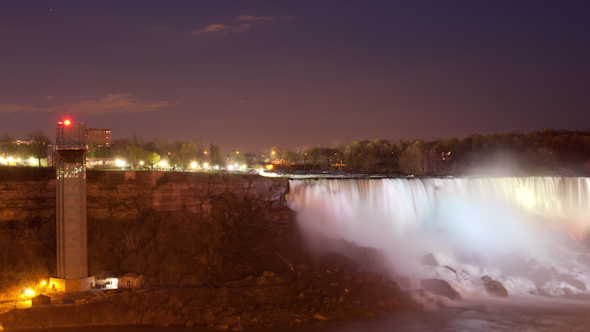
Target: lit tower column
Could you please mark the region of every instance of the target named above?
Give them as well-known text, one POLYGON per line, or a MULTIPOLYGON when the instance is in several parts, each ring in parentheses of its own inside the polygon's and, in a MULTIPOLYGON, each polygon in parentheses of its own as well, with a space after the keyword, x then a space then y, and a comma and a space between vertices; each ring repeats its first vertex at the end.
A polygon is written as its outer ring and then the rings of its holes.
POLYGON ((86 131, 85 124, 75 124, 67 120, 56 125, 56 180, 57 258, 57 278, 51 278, 51 286, 60 291, 72 292, 90 289, 94 284, 94 277, 88 277, 87 248, 87 205, 86 182, 86 131))

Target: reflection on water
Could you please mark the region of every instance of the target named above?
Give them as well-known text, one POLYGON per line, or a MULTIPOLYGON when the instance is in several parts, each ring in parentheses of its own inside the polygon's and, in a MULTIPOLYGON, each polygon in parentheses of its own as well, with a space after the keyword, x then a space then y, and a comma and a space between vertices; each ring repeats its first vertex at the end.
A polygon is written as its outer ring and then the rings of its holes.
MULTIPOLYGON (((504 300, 493 300, 485 303, 465 302, 459 302, 460 307, 423 310, 402 311, 375 318, 348 319, 337 321, 298 325, 289 327, 266 329, 249 329, 246 331, 259 332, 263 331, 270 332, 280 331, 291 332, 311 331, 316 332, 337 332, 370 331, 384 332, 397 331, 409 332, 428 331, 452 332, 459 331, 590 331, 590 301, 571 299, 538 297, 536 300, 512 298, 504 300)), ((202 328, 169 327, 165 328, 149 327, 115 327, 111 328, 58 329, 42 330, 42 332, 56 332, 60 331, 79 332, 151 332, 212 331, 202 328)))

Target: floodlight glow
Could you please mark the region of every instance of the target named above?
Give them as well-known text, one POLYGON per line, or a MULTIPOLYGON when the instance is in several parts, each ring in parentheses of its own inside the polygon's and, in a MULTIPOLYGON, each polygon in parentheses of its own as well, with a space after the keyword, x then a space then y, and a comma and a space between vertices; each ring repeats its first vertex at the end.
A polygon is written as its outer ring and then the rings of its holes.
POLYGON ((214 169, 218 170, 220 168, 219 165, 215 165, 214 168, 214 169))
POLYGON ((144 165, 144 162, 142 161, 140 161, 140 165, 144 165))
POLYGON ((161 161, 159 164, 159 166, 164 167, 168 166, 167 165, 166 161, 161 161))
POLYGON ((234 166, 232 165, 228 165, 227 169, 228 167, 228 170, 232 171, 234 168, 234 166))
POLYGON ((197 168, 197 164, 198 163, 194 162, 192 164, 191 162, 191 166, 193 169, 197 168))
POLYGON ((6 160, 8 160, 8 162, 13 163, 14 162, 14 158, 10 157, 6 160))
POLYGON ((28 296, 32 296, 36 293, 34 291, 29 288, 28 288, 25 290, 25 294, 28 296))
POLYGON ((116 160, 115 162, 117 166, 124 167, 126 163, 125 162, 125 161, 120 160, 116 160))
POLYGON ((208 163, 204 163, 204 168, 208 168, 208 163))
POLYGON ((34 158, 30 158, 29 161, 30 164, 32 164, 36 162, 36 159, 34 158))

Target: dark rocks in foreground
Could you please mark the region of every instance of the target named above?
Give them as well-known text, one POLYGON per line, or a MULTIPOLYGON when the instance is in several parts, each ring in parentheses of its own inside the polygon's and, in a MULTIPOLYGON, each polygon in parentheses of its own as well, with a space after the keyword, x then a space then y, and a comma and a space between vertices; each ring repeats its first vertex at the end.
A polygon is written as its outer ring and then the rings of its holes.
POLYGON ((291 325, 304 322, 338 319, 357 316, 377 316, 400 309, 419 308, 408 293, 401 291, 397 283, 382 276, 367 278, 363 277, 344 280, 344 269, 331 266, 322 271, 297 271, 281 276, 268 273, 255 278, 250 277, 230 283, 221 288, 188 288, 180 290, 152 290, 137 293, 132 292, 116 295, 104 301, 92 302, 82 306, 42 307, 25 310, 16 310, 0 315, 0 319, 6 329, 26 329, 99 326, 132 325, 163 326, 193 326, 198 325, 210 328, 239 330, 248 327, 267 327, 291 325))
POLYGON ((453 289, 447 281, 439 279, 425 279, 421 281, 421 285, 425 290, 438 295, 444 296, 450 299, 462 299, 459 293, 453 289))
POLYGON ((429 253, 422 258, 422 264, 430 266, 435 266, 433 267, 439 266, 439 264, 435 257, 432 253, 429 253))
POLYGON ((485 284, 485 288, 487 292, 491 295, 499 297, 507 297, 508 293, 504 286, 498 281, 494 280, 491 280, 485 284))

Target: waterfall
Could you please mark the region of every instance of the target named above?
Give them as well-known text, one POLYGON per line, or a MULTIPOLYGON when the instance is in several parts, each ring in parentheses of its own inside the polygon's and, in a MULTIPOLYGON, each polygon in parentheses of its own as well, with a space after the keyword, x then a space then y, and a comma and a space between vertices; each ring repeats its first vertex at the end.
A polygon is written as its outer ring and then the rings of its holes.
MULTIPOLYGON (((371 179, 291 179, 289 192, 286 197, 288 206, 298 213, 298 220, 304 234, 320 234, 326 237, 341 238, 365 246, 383 250, 389 257, 398 274, 421 275, 429 274, 441 275, 440 271, 421 266, 419 257, 432 252, 441 265, 454 265, 455 269, 460 267, 474 275, 488 274, 506 278, 513 274, 512 291, 528 292, 543 289, 552 294, 561 294, 568 285, 563 279, 564 274, 590 285, 590 269, 584 263, 585 248, 578 243, 590 232, 590 177, 474 177, 470 178, 395 178, 371 179), (501 258, 510 253, 516 253, 527 266, 539 263, 545 269, 553 268, 551 282, 536 282, 530 271, 526 273, 508 265, 501 258), (486 265, 475 261, 474 255, 485 258, 486 265)), ((585 290, 575 288, 573 292, 585 290)), ((470 283, 464 280, 458 284, 470 283)))

